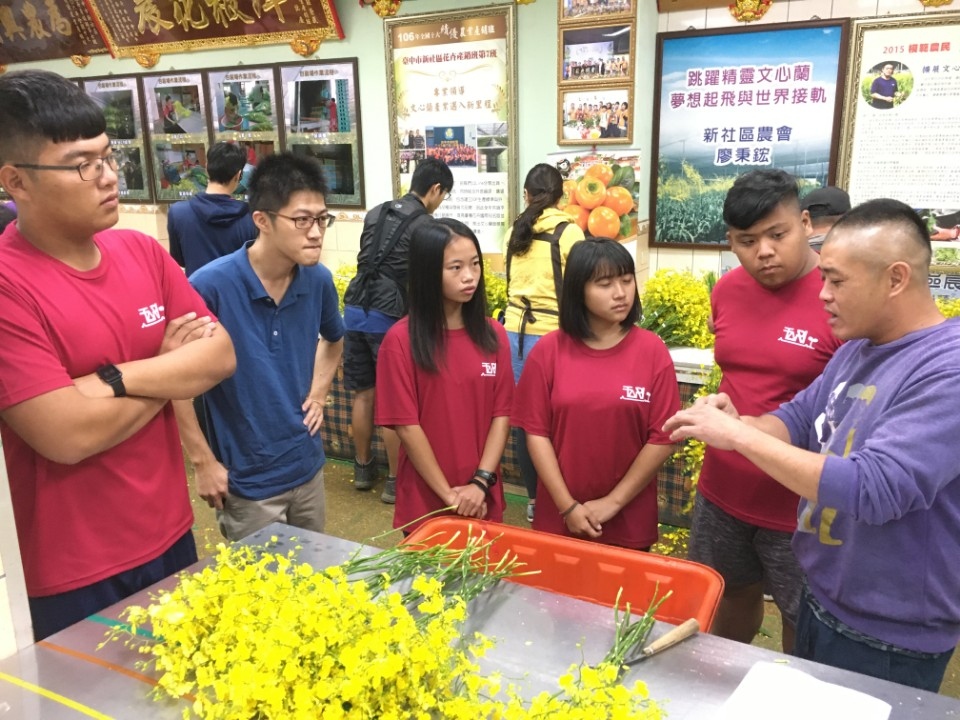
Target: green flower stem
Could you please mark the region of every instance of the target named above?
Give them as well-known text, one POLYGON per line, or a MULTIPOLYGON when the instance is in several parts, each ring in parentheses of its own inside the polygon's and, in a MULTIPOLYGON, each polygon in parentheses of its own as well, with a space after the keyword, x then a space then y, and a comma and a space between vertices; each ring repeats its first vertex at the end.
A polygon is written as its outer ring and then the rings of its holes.
POLYGON ((659 584, 657 584, 646 611, 637 621, 631 621, 631 605, 627 603, 623 612, 619 610, 622 587, 618 594, 614 609, 614 616, 615 636, 613 645, 601 662, 616 665, 622 667, 625 658, 633 649, 644 645, 655 623, 654 615, 668 598, 672 595, 672 591, 668 591, 664 596, 658 598, 659 584))

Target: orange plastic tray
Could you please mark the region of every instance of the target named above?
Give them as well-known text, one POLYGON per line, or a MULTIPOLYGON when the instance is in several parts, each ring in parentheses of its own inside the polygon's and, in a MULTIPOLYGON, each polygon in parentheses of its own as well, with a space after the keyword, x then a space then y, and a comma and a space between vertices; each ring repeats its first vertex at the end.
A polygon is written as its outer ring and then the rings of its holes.
POLYGON ((508 551, 514 552, 529 570, 540 570, 539 574, 517 577, 511 581, 611 607, 615 605, 618 593, 622 587, 621 607, 629 601, 633 612, 644 612, 655 593, 661 598, 668 590, 673 592, 655 615, 656 619, 676 625, 692 617, 698 620, 703 631, 710 630, 724 587, 723 578, 713 569, 694 562, 611 546, 497 523, 454 517, 440 517, 429 520, 404 540, 405 544, 439 545, 447 542, 458 533, 452 547, 464 548, 467 537, 486 533, 487 538, 496 540, 490 552, 491 561, 496 562, 508 551))

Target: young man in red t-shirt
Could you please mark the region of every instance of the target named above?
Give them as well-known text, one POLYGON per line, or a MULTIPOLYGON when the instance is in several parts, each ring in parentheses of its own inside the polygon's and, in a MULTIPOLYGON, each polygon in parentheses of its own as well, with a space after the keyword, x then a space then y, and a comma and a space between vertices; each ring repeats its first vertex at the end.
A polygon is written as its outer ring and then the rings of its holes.
MULTIPOLYGON (((724 210, 728 242, 742 265, 722 277, 712 292, 712 324, 716 335, 715 358, 723 373, 719 391, 728 393, 745 415, 761 415, 779 407, 816 378, 839 345, 828 324, 828 317, 818 296, 822 286, 816 253, 807 242, 812 228, 808 212, 800 208, 797 179, 781 170, 763 169, 740 175, 726 196, 724 210)), ((750 643, 763 622, 763 592, 771 593, 783 617, 783 650, 791 652, 803 575, 791 550, 791 538, 797 523, 798 496, 780 485, 739 454, 707 448, 699 481, 690 542, 690 558, 715 568, 724 576, 725 590, 713 627, 713 634, 750 643)))
POLYGON ((18 219, 0 237, 0 424, 35 636, 38 641, 196 561, 190 503, 175 419, 169 399, 191 397, 207 390, 234 371, 235 361, 231 337, 214 322, 176 264, 155 240, 134 232, 107 230, 118 221, 118 170, 100 108, 75 84, 50 72, 22 71, 0 77, 0 182, 17 203, 18 219))

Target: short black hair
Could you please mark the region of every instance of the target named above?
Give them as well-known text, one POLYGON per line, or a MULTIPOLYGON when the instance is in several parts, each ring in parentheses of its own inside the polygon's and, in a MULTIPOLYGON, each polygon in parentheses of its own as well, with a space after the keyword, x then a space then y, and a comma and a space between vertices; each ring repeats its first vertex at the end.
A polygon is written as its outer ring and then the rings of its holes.
POLYGON ((916 211, 907 204, 895 199, 881 198, 867 201, 854 207, 843 215, 833 226, 825 242, 843 230, 861 229, 882 226, 896 226, 915 242, 922 255, 918 260, 923 265, 929 265, 932 257, 932 248, 929 231, 924 221, 916 211))
POLYGON ((0 77, 0 164, 32 161, 45 142, 59 143, 98 137, 106 132, 106 123, 102 110, 78 85, 55 73, 38 70, 11 71, 0 77))
POLYGON ((249 204, 251 211, 276 212, 286 206, 293 194, 303 191, 318 193, 325 196, 328 191, 321 163, 315 158, 288 152, 269 155, 260 161, 250 180, 249 191, 249 204))
POLYGON ((796 205, 799 210, 799 184, 795 177, 780 169, 758 169, 746 173, 738 177, 726 195, 723 208, 723 218, 728 227, 744 231, 770 214, 780 205, 786 202, 796 205))
POLYGON ((451 170, 442 160, 435 158, 426 158, 418 163, 411 178, 410 190, 421 197, 427 194, 434 185, 439 184, 443 190, 449 192, 453 187, 454 182, 451 170))
POLYGON ((246 164, 247 150, 236 143, 221 141, 212 146, 207 155, 207 172, 211 181, 221 184, 227 184, 242 171, 246 164))
MULTIPOLYGON (((569 253, 565 267, 559 307, 559 326, 562 331, 581 340, 593 337, 589 322, 589 315, 585 301, 585 289, 588 281, 624 275, 635 275, 635 263, 629 252, 617 241, 609 238, 591 237, 574 244, 569 253)), ((636 324, 642 314, 639 293, 635 288, 634 302, 626 318, 620 323, 625 330, 636 324)))

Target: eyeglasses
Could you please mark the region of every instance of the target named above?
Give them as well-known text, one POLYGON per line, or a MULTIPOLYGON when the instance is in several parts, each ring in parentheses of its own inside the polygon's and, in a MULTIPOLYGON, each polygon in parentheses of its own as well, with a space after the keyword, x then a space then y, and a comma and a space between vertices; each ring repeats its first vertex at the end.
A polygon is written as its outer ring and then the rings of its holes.
POLYGON ((291 221, 297 230, 309 230, 315 223, 321 232, 325 232, 326 229, 334 224, 336 216, 331 214, 327 214, 316 216, 297 216, 293 217, 270 211, 265 211, 269 214, 284 218, 291 221))
POLYGON ((42 165, 23 163, 14 163, 13 166, 21 169, 44 170, 77 171, 82 181, 93 181, 101 177, 105 166, 109 166, 115 173, 118 169, 118 157, 112 154, 92 160, 83 161, 77 165, 42 165))

